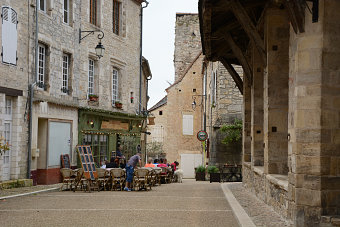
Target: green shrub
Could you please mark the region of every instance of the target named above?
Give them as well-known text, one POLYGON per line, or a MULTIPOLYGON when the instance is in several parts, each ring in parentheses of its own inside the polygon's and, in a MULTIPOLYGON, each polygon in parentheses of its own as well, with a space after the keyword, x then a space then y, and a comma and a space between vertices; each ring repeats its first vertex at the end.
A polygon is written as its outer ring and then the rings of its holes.
POLYGON ((219 169, 215 166, 208 166, 207 171, 208 169, 208 173, 218 173, 219 171, 219 169))
POLYGON ((206 170, 204 166, 201 165, 197 167, 195 171, 196 171, 196 173, 202 172, 206 172, 204 171, 206 170))
POLYGON ((220 131, 226 135, 222 141, 223 144, 227 144, 227 145, 232 143, 237 142, 242 140, 242 129, 243 127, 242 120, 236 119, 235 120, 232 124, 228 124, 224 125, 220 128, 220 131))

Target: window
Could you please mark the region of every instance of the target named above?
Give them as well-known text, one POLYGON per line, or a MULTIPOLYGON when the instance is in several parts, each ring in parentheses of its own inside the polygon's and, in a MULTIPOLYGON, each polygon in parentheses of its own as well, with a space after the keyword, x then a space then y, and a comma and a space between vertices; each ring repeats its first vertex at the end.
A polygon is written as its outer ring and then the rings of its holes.
POLYGON ((5 106, 5 114, 7 115, 11 115, 12 113, 12 100, 7 98, 6 97, 5 106))
POLYGON ((118 78, 118 70, 114 69, 113 68, 112 81, 112 105, 114 105, 117 100, 118 102, 118 94, 119 86, 118 81, 119 83, 118 78))
POLYGON ((46 69, 46 45, 40 44, 39 44, 38 48, 39 54, 38 65, 37 86, 40 88, 45 88, 45 79, 46 69))
POLYGON ((217 100, 217 74, 218 73, 214 72, 212 74, 212 87, 211 102, 216 104, 217 100))
POLYGON ((39 0, 39 9, 42 11, 46 12, 46 0, 39 0))
POLYGON ((8 7, 2 7, 2 62, 14 65, 16 65, 17 59, 17 14, 12 8, 8 7))
POLYGON ((106 135, 100 135, 84 134, 84 138, 83 143, 85 145, 90 145, 93 155, 95 163, 99 166, 101 166, 108 158, 108 136, 106 135))
POLYGON ((63 54, 62 69, 62 86, 61 91, 66 94, 69 94, 69 88, 68 90, 69 85, 70 69, 70 55, 66 54, 63 54))
POLYGON ((70 7, 70 3, 69 0, 64 0, 63 9, 63 13, 64 11, 63 15, 64 19, 64 23, 69 24, 70 7))
POLYGON ((90 0, 90 23, 95 24, 93 25, 97 25, 97 8, 98 0, 90 0))
POLYGON ((193 135, 193 115, 183 115, 183 135, 193 135))
POLYGON ((163 115, 163 112, 161 111, 159 111, 159 115, 163 115))
POLYGON ((120 23, 120 2, 116 0, 113 0, 113 32, 118 35, 119 35, 120 23))
POLYGON ((89 66, 88 81, 88 94, 94 94, 94 60, 90 59, 89 60, 89 66))

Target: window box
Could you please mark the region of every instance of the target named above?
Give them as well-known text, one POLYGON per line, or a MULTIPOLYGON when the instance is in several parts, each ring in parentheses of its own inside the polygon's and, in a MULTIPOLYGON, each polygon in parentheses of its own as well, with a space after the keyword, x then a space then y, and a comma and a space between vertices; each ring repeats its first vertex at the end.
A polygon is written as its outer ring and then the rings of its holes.
POLYGON ((115 107, 119 109, 123 108, 122 107, 122 103, 117 101, 115 103, 115 107))
POLYGON ((98 97, 99 96, 95 95, 92 94, 88 96, 90 101, 94 101, 97 102, 98 101, 98 97))

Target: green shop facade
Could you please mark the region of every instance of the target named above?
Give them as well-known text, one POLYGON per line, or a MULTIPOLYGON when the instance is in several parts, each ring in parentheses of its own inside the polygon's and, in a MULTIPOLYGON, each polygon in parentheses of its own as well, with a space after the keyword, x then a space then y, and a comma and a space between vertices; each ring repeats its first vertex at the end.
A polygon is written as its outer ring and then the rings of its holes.
MULTIPOLYGON (((142 125, 146 121, 146 117, 118 112, 104 111, 106 110, 91 109, 85 108, 87 109, 79 109, 78 140, 79 145, 90 145, 92 150, 97 167, 99 167, 107 161, 109 161, 114 151, 116 151, 118 146, 121 145, 123 155, 125 156, 127 160, 136 153, 138 144, 143 148, 146 147, 141 144, 142 125)), ((142 149, 142 153, 145 153, 144 149, 142 149)))

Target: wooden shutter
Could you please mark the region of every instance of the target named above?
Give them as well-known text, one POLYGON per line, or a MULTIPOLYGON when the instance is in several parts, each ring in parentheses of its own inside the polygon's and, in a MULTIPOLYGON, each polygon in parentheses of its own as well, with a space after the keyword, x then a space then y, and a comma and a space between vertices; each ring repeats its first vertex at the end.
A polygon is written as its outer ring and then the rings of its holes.
POLYGON ((17 13, 12 8, 8 7, 2 7, 2 62, 11 64, 16 65, 17 63, 17 13))
POLYGON ((183 135, 193 135, 193 115, 183 115, 183 135))

